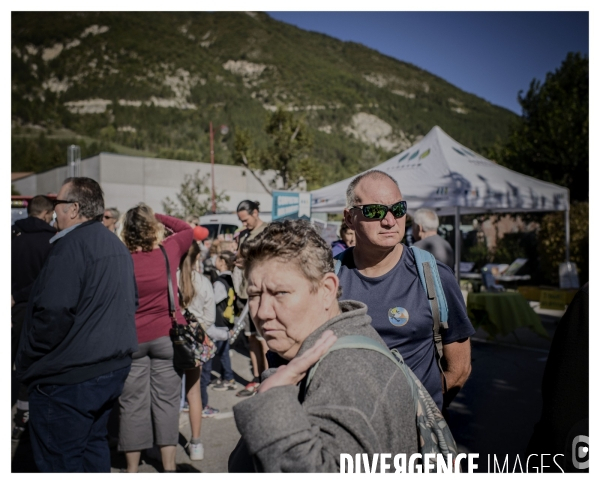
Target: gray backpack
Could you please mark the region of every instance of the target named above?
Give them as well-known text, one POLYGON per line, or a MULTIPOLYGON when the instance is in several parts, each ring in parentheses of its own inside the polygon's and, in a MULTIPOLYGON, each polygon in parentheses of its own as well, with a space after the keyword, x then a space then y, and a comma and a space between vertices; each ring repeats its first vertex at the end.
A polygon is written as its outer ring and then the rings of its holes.
POLYGON ((340 337, 329 350, 309 371, 305 388, 306 392, 321 360, 326 357, 328 353, 341 349, 364 349, 376 351, 386 356, 398 366, 404 374, 411 389, 415 407, 418 445, 420 455, 435 454, 436 458, 431 461, 437 464, 437 455, 442 454, 446 463, 448 462, 448 455, 451 454, 452 463, 458 454, 457 446, 448 425, 434 401, 423 385, 404 361, 398 350, 390 350, 373 339, 365 336, 353 335, 340 337))

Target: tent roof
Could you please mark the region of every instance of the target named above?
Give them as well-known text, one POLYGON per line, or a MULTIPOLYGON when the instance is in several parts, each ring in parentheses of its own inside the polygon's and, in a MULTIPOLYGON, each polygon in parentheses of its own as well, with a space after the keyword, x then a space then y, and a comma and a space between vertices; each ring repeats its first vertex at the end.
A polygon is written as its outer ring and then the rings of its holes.
MULTIPOLYGON (((553 211, 568 209, 569 189, 524 175, 497 164, 477 154, 454 140, 436 125, 425 137, 408 149, 374 168, 387 173, 397 180, 404 199, 408 202, 409 213, 421 207, 434 208, 440 215, 453 214, 458 205, 462 213, 508 212, 531 211, 553 211)), ((312 192, 312 212, 340 213, 345 207, 345 191, 354 176, 312 192)))

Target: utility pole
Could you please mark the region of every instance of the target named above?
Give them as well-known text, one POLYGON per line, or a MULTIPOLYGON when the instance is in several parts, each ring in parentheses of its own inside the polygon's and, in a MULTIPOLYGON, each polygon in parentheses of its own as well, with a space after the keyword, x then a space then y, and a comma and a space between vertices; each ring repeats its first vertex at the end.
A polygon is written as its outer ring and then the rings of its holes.
POLYGON ((212 213, 216 213, 215 193, 214 174, 214 146, 213 131, 212 122, 210 122, 210 144, 211 166, 211 189, 212 209, 212 213))

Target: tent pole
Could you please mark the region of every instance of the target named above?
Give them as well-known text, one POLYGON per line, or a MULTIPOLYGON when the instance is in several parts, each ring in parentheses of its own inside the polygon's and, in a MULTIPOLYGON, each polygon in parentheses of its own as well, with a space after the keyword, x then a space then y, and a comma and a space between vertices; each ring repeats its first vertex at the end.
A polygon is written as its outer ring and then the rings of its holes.
POLYGON ((570 224, 569 215, 570 211, 569 202, 568 200, 565 211, 565 261, 568 262, 570 261, 570 224))
POLYGON ((455 272, 456 278, 460 286, 460 271, 461 249, 461 245, 460 220, 460 207, 456 205, 455 218, 455 272))

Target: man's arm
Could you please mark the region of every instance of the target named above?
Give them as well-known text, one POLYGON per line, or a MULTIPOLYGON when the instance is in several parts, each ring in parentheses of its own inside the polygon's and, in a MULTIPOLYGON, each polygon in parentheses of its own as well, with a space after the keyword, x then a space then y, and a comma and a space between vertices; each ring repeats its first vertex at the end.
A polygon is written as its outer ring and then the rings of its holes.
POLYGON ((471 347, 469 337, 443 346, 444 359, 445 363, 445 374, 447 390, 444 395, 446 405, 450 403, 460 390, 467 380, 471 372, 471 347))

